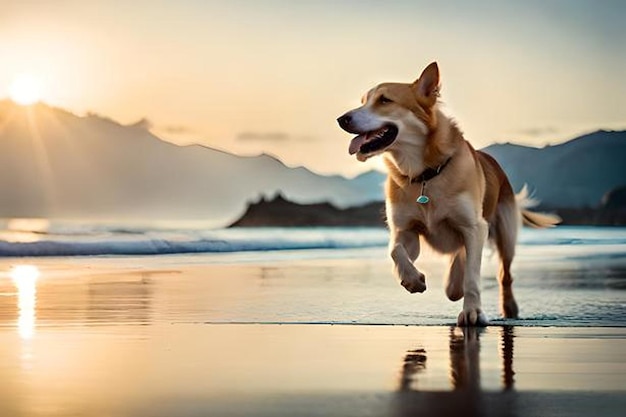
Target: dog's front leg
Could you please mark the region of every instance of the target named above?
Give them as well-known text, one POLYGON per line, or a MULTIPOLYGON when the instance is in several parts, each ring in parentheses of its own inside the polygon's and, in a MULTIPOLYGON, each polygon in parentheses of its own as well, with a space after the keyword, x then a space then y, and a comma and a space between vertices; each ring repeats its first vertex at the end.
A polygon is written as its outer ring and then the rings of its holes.
POLYGON ((417 270, 413 263, 419 255, 420 249, 419 235, 415 231, 397 230, 392 228, 389 248, 391 257, 394 264, 394 272, 403 287, 411 293, 420 292, 424 292, 426 289, 425 275, 417 270))
POLYGON ((482 311, 481 307, 480 284, 480 277, 482 253, 484 242, 487 236, 488 228, 486 221, 481 218, 474 225, 461 228, 464 239, 466 250, 466 261, 463 286, 464 292, 464 303, 463 310, 459 315, 457 321, 457 326, 462 326, 487 325, 487 320, 482 311))

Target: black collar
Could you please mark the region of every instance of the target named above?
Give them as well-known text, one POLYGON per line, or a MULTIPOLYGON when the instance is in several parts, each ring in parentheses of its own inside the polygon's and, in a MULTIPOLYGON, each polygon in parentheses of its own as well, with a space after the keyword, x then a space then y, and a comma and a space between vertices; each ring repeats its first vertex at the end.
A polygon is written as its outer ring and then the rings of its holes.
POLYGON ((436 168, 428 168, 423 171, 420 175, 411 179, 410 182, 411 184, 418 183, 424 183, 430 180, 440 174, 443 170, 449 163, 453 157, 449 157, 444 163, 440 165, 436 168))

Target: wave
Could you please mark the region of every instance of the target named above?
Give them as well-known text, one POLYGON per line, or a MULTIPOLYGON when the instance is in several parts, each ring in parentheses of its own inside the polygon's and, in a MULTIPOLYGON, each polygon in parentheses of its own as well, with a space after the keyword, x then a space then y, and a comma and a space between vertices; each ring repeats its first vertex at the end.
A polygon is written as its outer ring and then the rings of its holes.
MULTIPOLYGON (((389 234, 385 228, 244 228, 225 229, 144 227, 111 225, 62 225, 56 225, 46 232, 14 234, 0 231, 0 257, 81 256, 110 255, 155 255, 197 253, 214 253, 316 249, 344 249, 384 247, 388 244, 389 234)), ((540 250, 547 247, 560 248, 558 254, 563 257, 589 257, 596 259, 601 256, 621 257, 626 251, 626 230, 622 228, 603 229, 595 228, 576 228, 560 227, 555 229, 535 231, 524 228, 520 236, 519 245, 540 250)))
POLYGON ((129 240, 121 238, 94 240, 42 240, 31 242, 16 242, 0 241, 0 257, 84 256, 109 255, 153 255, 207 253, 219 253, 257 251, 274 251, 316 249, 346 249, 380 247, 387 245, 387 235, 383 231, 361 232, 354 233, 338 231, 286 232, 266 230, 265 232, 257 231, 247 233, 235 232, 231 233, 219 232, 214 233, 215 238, 185 239, 175 238, 144 238, 129 240))
POLYGON ((534 229, 522 228, 519 238, 518 244, 526 246, 599 246, 626 245, 626 228, 622 227, 612 227, 608 228, 583 226, 560 226, 552 229, 534 229))
POLYGON ((519 244, 529 246, 560 246, 565 245, 569 246, 576 245, 626 245, 626 238, 618 237, 614 238, 610 237, 608 238, 553 238, 520 240, 519 244))

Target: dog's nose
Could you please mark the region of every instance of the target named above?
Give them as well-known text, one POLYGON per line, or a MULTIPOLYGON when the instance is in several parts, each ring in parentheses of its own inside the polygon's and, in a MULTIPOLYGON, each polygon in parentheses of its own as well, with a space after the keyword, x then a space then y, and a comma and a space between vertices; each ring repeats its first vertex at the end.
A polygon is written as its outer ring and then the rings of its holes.
POLYGON ((346 113, 337 119, 338 125, 343 129, 347 131, 351 131, 351 126, 352 118, 350 114, 346 113))

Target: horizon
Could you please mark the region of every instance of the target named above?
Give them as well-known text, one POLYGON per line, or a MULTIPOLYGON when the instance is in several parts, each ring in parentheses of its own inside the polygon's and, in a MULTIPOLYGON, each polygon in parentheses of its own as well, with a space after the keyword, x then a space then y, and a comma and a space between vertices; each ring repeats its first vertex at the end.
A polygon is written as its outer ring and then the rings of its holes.
POLYGON ((335 118, 359 104, 360 96, 380 81, 412 82, 429 62, 438 60, 442 73, 442 103, 444 112, 455 118, 468 141, 478 148, 507 141, 537 147, 560 143, 583 132, 599 129, 620 130, 626 128, 626 86, 622 80, 626 59, 621 51, 626 32, 620 18, 626 14, 626 4, 619 2, 590 3, 565 1, 516 3, 483 1, 470 6, 460 1, 443 4, 398 1, 382 5, 374 2, 287 2, 281 1, 191 2, 175 3, 139 1, 121 8, 105 1, 37 3, 0 0, 0 53, 9 58, 0 69, 0 97, 14 97, 25 103, 35 98, 78 115, 89 112, 102 115, 125 126, 143 120, 159 138, 182 145, 194 143, 240 155, 269 154, 292 166, 302 166, 320 174, 352 176, 382 166, 380 157, 361 164, 347 154, 350 137, 336 125, 335 118))

